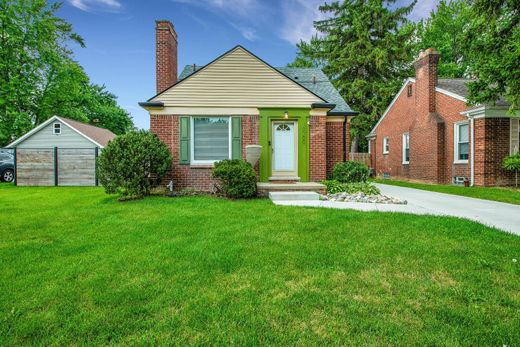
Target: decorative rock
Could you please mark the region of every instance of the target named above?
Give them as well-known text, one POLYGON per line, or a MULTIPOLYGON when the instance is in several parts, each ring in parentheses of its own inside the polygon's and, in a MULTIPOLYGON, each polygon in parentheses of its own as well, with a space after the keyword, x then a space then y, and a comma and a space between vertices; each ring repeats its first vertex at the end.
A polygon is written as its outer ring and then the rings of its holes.
POLYGON ((368 203, 391 204, 407 204, 407 200, 401 200, 397 198, 383 195, 367 195, 361 192, 351 194, 344 192, 339 193, 331 194, 325 196, 323 194, 320 198, 321 200, 325 200, 341 202, 355 202, 368 203))

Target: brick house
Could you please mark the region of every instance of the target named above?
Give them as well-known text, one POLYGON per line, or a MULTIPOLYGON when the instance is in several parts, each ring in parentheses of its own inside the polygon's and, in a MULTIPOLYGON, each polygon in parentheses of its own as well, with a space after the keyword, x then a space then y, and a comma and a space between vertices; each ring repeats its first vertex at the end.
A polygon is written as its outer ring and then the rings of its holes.
POLYGON ((177 37, 173 25, 167 20, 156 21, 156 63, 157 95, 139 104, 150 113, 150 129, 168 145, 173 157, 173 164, 170 177, 177 188, 190 188, 206 191, 214 189, 211 174, 214 161, 226 159, 245 159, 248 145, 262 145, 261 157, 255 167, 260 183, 282 184, 323 189, 321 185, 312 186, 310 182, 318 182, 326 178, 335 163, 345 160, 348 156, 348 143, 349 119, 358 113, 353 112, 320 69, 308 68, 274 68, 241 46, 236 46, 204 66, 187 65, 177 77, 177 37))
POLYGON ((416 78, 408 78, 376 125, 368 136, 372 167, 377 175, 391 178, 416 180, 442 184, 465 184, 484 186, 509 185, 514 183, 513 174, 502 169, 501 165, 503 158, 519 151, 519 117, 510 115, 508 111, 509 105, 502 100, 493 105, 479 105, 473 108, 466 104, 468 92, 467 83, 471 81, 467 79, 443 79, 437 77, 438 53, 430 49, 421 53, 414 64, 416 71, 416 78))

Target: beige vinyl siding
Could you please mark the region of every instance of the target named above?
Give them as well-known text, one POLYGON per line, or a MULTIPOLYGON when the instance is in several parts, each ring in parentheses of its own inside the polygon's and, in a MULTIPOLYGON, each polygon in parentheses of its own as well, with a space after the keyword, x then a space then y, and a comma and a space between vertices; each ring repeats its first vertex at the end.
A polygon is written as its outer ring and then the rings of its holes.
POLYGON ((190 77, 180 82, 152 100, 164 102, 165 106, 220 107, 307 107, 316 102, 324 101, 281 74, 240 47, 235 49, 190 77))
POLYGON ((55 121, 50 123, 17 145, 18 148, 51 148, 55 147, 66 148, 93 148, 97 146, 62 122, 58 121, 55 121), (53 127, 55 123, 61 123, 61 134, 57 135, 53 134, 53 127))

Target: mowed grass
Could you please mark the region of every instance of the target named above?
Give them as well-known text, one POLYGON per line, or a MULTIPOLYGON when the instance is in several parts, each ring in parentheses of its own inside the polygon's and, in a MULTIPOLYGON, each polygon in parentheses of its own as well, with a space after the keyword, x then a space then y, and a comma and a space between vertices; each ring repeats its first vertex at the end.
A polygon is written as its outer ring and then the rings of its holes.
POLYGON ((469 187, 449 185, 441 185, 392 180, 388 179, 375 179, 373 182, 385 184, 419 189, 437 192, 463 196, 508 203, 520 205, 520 189, 502 187, 469 187))
POLYGON ((157 197, 121 203, 98 188, 26 188, 1 185, 0 196, 3 206, 0 213, 0 345, 162 345, 166 344, 263 345, 307 345, 330 344, 369 345, 517 345, 520 340, 520 260, 520 238, 473 222, 450 218, 275 206, 267 200, 233 201, 208 197, 171 198, 157 197))

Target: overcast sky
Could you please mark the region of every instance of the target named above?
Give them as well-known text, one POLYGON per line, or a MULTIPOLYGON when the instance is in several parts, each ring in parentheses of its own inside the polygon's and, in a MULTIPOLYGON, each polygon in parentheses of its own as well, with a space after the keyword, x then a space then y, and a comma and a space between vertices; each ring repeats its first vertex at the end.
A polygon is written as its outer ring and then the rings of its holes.
MULTIPOLYGON (((74 47, 75 57, 84 68, 94 83, 103 84, 119 98, 119 104, 133 115, 135 124, 141 128, 149 128, 148 114, 136 104, 140 101, 144 101, 155 94, 155 46, 154 19, 170 19, 174 25, 179 38, 179 73, 185 64, 204 65, 239 43, 274 66, 283 66, 292 61, 296 51, 295 45, 300 39, 307 40, 314 34, 312 23, 321 17, 318 6, 325 1, 319 0, 66 0, 58 14, 74 25, 74 30, 85 39, 87 48, 74 47)), ((439 0, 420 0, 409 17, 414 20, 427 17, 439 0)), ((409 4, 412 0, 398 0, 397 5, 409 4)))

